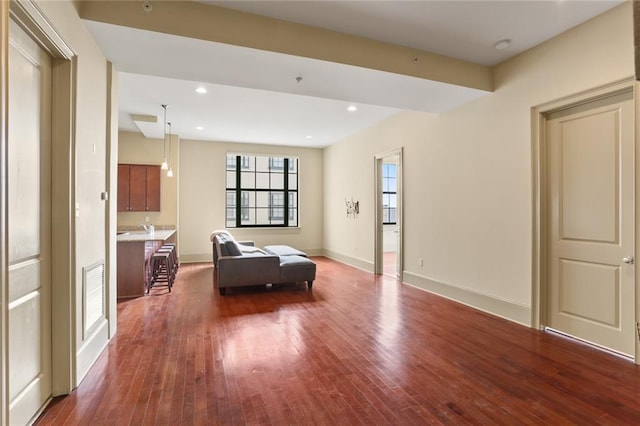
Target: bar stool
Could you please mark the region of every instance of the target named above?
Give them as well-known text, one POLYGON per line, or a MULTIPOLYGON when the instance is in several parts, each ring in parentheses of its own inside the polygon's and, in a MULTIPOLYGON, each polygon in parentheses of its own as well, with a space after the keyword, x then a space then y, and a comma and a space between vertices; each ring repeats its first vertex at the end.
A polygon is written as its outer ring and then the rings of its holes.
POLYGON ((177 257, 177 253, 174 245, 166 244, 162 246, 156 251, 163 253, 169 253, 169 261, 171 265, 171 274, 174 281, 177 273, 178 264, 177 257))
POLYGON ((176 272, 179 267, 179 260, 178 258, 176 244, 174 243, 165 243, 164 242, 163 247, 172 247, 174 251, 174 263, 176 272))
POLYGON ((173 267, 170 258, 170 252, 162 252, 158 251, 152 255, 151 262, 152 276, 147 289, 147 294, 149 293, 151 288, 158 286, 167 287, 170 293, 173 283, 173 267))

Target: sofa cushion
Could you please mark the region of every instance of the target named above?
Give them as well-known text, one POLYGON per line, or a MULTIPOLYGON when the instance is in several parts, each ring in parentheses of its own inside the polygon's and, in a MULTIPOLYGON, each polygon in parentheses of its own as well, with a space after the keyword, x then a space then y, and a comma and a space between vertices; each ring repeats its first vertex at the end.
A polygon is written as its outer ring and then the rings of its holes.
POLYGON ((266 254, 268 254, 267 253, 258 247, 252 246, 247 246, 239 243, 239 247, 243 254, 253 253, 266 254))
POLYGON ((239 247, 235 240, 229 235, 223 234, 219 234, 215 236, 216 243, 220 249, 220 256, 241 256, 242 252, 239 247))
POLYGON ((268 245, 263 248, 268 253, 273 254, 279 256, 302 256, 306 258, 307 254, 301 251, 289 246, 285 245, 268 245))
POLYGON ((235 240, 230 235, 226 234, 218 234, 215 238, 220 248, 220 256, 241 256, 242 252, 239 247, 235 240))
POLYGON ((316 265, 312 260, 302 256, 294 255, 287 256, 280 256, 280 282, 293 282, 306 281, 311 282, 315 279, 316 273, 316 265))
POLYGON ((214 240, 217 235, 226 235, 230 237, 231 238, 233 238, 229 232, 225 230, 214 230, 210 235, 210 240, 213 244, 214 240))
POLYGON ((229 256, 240 256, 243 254, 241 250, 235 240, 231 239, 227 241, 224 244, 229 256))

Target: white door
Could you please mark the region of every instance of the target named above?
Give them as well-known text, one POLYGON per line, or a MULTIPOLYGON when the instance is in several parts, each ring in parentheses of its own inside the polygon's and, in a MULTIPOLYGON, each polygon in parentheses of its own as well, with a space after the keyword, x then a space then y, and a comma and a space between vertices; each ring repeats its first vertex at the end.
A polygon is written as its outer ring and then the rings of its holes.
POLYGON ((8 301, 8 360, 9 414, 10 424, 26 424, 35 415, 51 396, 51 263, 51 222, 50 123, 51 60, 27 34, 11 20, 10 29, 9 73, 8 167, 8 256, 9 260, 8 301))
POLYGON ((634 352, 634 222, 634 108, 632 91, 626 92, 554 114, 549 118, 547 130, 548 150, 548 173, 549 272, 547 326, 604 347, 632 356, 634 352))

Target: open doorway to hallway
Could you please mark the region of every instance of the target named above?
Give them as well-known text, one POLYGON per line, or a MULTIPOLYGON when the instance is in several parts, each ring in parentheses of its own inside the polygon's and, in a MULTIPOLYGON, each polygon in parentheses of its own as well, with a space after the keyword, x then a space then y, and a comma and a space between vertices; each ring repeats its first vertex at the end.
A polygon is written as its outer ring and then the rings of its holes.
POLYGON ((398 238, 397 210, 397 168, 398 156, 394 155, 389 157, 383 158, 382 171, 382 208, 383 230, 383 274, 395 277, 398 271, 397 264, 398 238))
POLYGON ((376 273, 391 276, 401 280, 402 262, 402 214, 401 180, 402 160, 402 149, 376 155, 376 238, 375 269, 376 273))

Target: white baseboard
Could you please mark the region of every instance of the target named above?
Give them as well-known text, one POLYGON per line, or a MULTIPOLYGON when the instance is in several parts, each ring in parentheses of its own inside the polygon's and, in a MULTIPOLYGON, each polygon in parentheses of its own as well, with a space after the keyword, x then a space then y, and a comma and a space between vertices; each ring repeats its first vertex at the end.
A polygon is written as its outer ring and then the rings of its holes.
POLYGON ((419 275, 404 271, 403 276, 405 283, 447 298, 474 308, 529 327, 531 326, 531 307, 526 306, 499 299, 489 295, 478 293, 474 291, 452 285, 439 282, 419 275))
POLYGON ((77 352, 76 361, 76 373, 75 382, 73 385, 74 388, 78 386, 95 362, 105 348, 109 341, 108 336, 108 323, 106 319, 103 319, 101 323, 83 344, 77 352))
POLYGON ((374 263, 366 260, 357 258, 339 253, 329 250, 324 249, 322 253, 324 256, 337 261, 362 270, 372 273, 374 272, 374 263))

